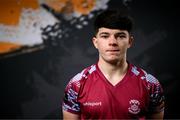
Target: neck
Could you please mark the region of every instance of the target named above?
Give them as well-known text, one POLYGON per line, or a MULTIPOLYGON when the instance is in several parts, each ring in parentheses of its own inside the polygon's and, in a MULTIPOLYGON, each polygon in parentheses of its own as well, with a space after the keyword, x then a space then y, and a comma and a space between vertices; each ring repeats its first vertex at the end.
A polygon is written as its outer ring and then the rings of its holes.
POLYGON ((115 86, 115 85, 121 81, 124 77, 128 69, 128 64, 126 60, 124 60, 120 61, 115 64, 109 63, 103 60, 99 60, 98 64, 99 68, 106 78, 111 84, 115 86))
POLYGON ((115 63, 110 63, 103 60, 99 59, 98 65, 100 69, 103 73, 104 74, 107 76, 112 76, 116 74, 117 75, 124 75, 126 72, 128 67, 128 63, 127 63, 126 59, 124 59, 115 63))

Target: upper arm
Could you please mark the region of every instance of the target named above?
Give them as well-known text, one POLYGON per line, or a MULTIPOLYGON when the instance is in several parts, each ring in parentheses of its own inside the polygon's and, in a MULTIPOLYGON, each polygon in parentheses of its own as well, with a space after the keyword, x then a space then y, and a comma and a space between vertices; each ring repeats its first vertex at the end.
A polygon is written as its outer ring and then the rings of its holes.
POLYGON ((80 118, 81 117, 77 114, 74 114, 63 110, 63 120, 79 120, 80 118))
POLYGON ((145 73, 145 77, 148 83, 147 83, 149 90, 148 88, 149 92, 149 99, 150 97, 149 102, 148 113, 147 117, 153 119, 163 119, 164 115, 165 101, 164 92, 163 94, 163 89, 160 83, 155 77, 150 74, 145 73))
POLYGON ((79 86, 78 87, 79 83, 79 81, 78 79, 77 81, 75 76, 74 78, 70 80, 70 81, 67 85, 64 92, 64 95, 62 103, 62 108, 63 118, 66 119, 71 119, 72 116, 72 119, 77 118, 77 115, 80 114, 80 103, 78 102, 79 86))

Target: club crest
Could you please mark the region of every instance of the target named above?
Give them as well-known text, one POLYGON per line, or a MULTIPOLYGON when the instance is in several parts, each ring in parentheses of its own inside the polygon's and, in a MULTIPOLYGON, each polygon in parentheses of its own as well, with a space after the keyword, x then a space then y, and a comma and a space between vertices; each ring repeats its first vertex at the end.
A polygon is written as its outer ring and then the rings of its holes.
POLYGON ((138 100, 132 99, 134 100, 130 100, 129 102, 130 106, 128 109, 130 113, 134 114, 138 114, 140 111, 140 107, 139 109, 140 103, 138 100))

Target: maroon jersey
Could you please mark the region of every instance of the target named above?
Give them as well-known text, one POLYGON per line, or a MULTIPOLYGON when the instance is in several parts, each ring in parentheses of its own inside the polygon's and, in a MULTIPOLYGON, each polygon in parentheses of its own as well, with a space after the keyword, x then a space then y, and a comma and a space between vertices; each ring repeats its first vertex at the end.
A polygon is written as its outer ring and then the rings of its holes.
POLYGON ((150 74, 147 73, 143 70, 131 64, 129 64, 128 70, 126 74, 122 80, 118 83, 116 85, 112 85, 105 77, 99 69, 97 63, 85 69, 70 80, 70 81, 66 87, 63 102, 63 110, 76 114, 80 115, 81 119, 128 119, 133 118, 142 119, 154 112, 161 112, 164 108, 164 99, 161 85, 160 84, 157 79, 150 74))

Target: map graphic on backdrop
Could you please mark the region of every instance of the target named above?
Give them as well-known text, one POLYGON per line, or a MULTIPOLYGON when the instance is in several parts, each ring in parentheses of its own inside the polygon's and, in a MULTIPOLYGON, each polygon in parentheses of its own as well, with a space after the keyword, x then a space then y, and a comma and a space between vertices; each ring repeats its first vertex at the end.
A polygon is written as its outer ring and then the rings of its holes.
POLYGON ((0 0, 0 17, 1 15, 0 24, 0 58, 5 57, 17 55, 19 54, 31 52, 37 50, 43 49, 45 46, 45 42, 49 36, 50 37, 55 41, 48 41, 50 43, 61 39, 64 35, 68 36, 68 30, 71 28, 63 28, 63 21, 67 22, 69 25, 74 26, 78 29, 80 29, 87 25, 89 20, 93 18, 95 14, 92 12, 97 12, 105 9, 108 7, 107 4, 109 0, 4 0, 0 0))

